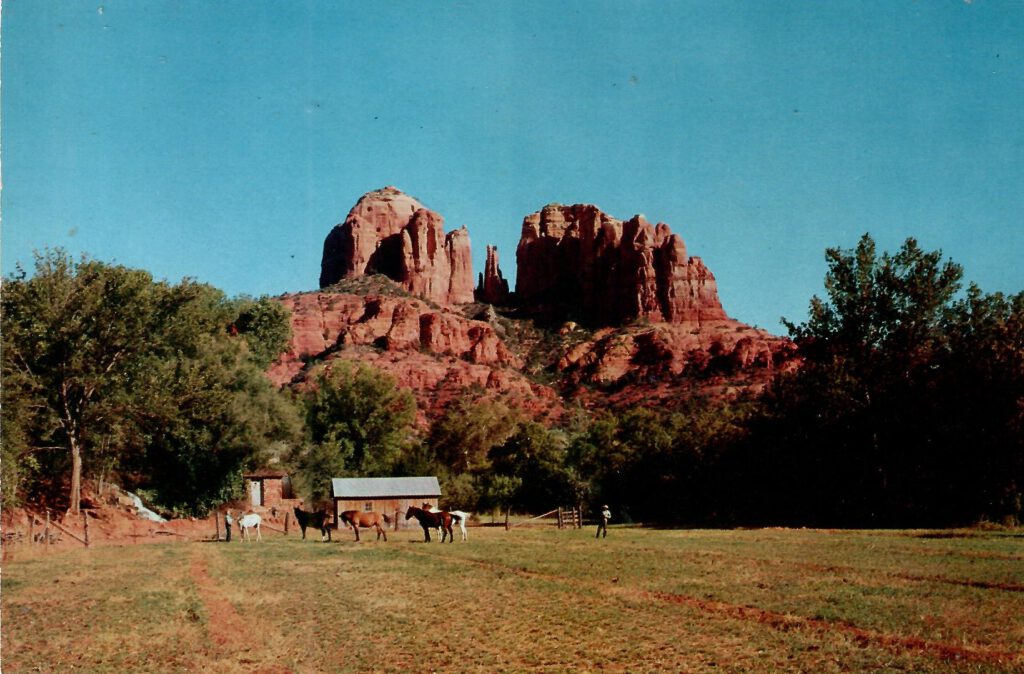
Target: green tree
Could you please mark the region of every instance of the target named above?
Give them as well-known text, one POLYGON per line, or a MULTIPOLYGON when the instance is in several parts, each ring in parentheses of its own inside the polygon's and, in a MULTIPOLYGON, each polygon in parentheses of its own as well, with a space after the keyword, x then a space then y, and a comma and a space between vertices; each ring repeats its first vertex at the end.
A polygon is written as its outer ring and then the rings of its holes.
POLYGON ((1014 301, 969 290, 965 299, 958 300, 962 270, 956 263, 943 260, 941 252, 925 252, 910 238, 896 254, 877 254, 872 237, 865 235, 854 250, 828 249, 827 299, 812 298, 808 322, 789 326, 805 360, 800 372, 780 380, 765 400, 765 413, 752 421, 752 439, 739 454, 746 460, 733 463, 744 471, 743 493, 759 493, 764 498, 747 504, 749 512, 779 523, 846 525, 935 525, 964 523, 985 513, 984 499, 995 512, 1019 500, 1019 478, 1003 479, 982 467, 996 462, 1006 473, 1019 475, 1020 463, 1007 460, 1001 448, 1013 443, 1013 408, 1020 399, 1021 378, 1011 373, 1020 372, 1021 334, 1015 327, 1019 314, 1014 301), (969 390, 987 407, 983 411, 962 395, 969 390), (983 486, 989 478, 1002 496, 983 486))
POLYGON ((490 456, 495 474, 521 479, 521 484, 515 494, 514 503, 527 510, 542 512, 575 499, 575 479, 567 460, 568 437, 560 431, 549 429, 535 422, 526 421, 520 423, 516 431, 502 444, 491 449, 490 456))
POLYGON ((148 273, 86 259, 75 261, 60 250, 37 255, 33 277, 20 272, 6 282, 3 300, 3 337, 4 403, 27 411, 11 429, 5 428, 6 458, 14 457, 22 474, 64 470, 69 474, 68 505, 73 512, 80 504, 83 471, 116 472, 132 486, 148 486, 161 494, 168 506, 196 514, 226 491, 244 464, 275 442, 288 442, 297 435, 298 418, 248 356, 243 340, 229 336, 227 328, 236 318, 235 305, 216 289, 187 280, 175 285, 154 282, 148 273))
POLYGON ((516 430, 519 414, 502 402, 483 400, 475 401, 467 397, 455 401, 431 427, 428 442, 440 463, 455 472, 487 472, 490 468, 489 452, 493 447, 502 443, 516 430))
POLYGON ((26 440, 30 445, 26 451, 65 447, 70 461, 69 509, 77 513, 81 497, 82 465, 90 434, 103 415, 98 403, 122 388, 124 373, 134 359, 147 349, 155 318, 154 284, 147 273, 84 259, 76 263, 65 252, 57 250, 37 255, 32 279, 22 271, 5 283, 3 302, 4 376, 17 380, 19 389, 37 397, 39 414, 38 433, 26 440))
POLYGON ((399 388, 394 378, 370 366, 337 360, 329 369, 321 371, 301 398, 305 413, 308 444, 295 460, 301 474, 301 482, 308 486, 324 484, 333 476, 385 476, 391 474, 407 453, 415 450, 415 400, 409 390, 399 388))
POLYGON ((291 328, 288 310, 280 303, 266 296, 255 300, 247 298, 239 301, 238 316, 232 327, 247 340, 252 359, 261 368, 266 368, 287 350, 291 337, 291 328))

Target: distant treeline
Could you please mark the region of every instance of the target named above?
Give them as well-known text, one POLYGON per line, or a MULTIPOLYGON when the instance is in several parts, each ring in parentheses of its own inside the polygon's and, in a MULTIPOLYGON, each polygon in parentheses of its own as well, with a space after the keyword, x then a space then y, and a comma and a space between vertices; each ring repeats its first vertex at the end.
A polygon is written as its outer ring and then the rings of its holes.
POLYGON ((18 272, 5 282, 3 300, 3 505, 28 501, 67 506, 76 502, 81 477, 104 477, 141 491, 167 511, 196 515, 242 493, 242 471, 269 463, 291 471, 301 494, 314 501, 327 498, 328 478, 336 476, 438 474, 448 505, 474 511, 511 508, 538 513, 562 504, 611 505, 617 519, 674 525, 939 526, 1021 521, 1024 507, 1024 292, 1009 297, 961 287, 962 268, 908 240, 896 254, 879 254, 866 234, 854 250, 828 249, 825 299, 812 297, 807 323, 787 324, 804 360, 799 370, 779 378, 763 396, 724 401, 690 399, 671 411, 641 408, 592 414, 578 408, 560 427, 543 427, 501 400, 470 390, 426 430, 415 426, 415 401, 391 377, 364 365, 339 362, 313 372, 312 385, 299 392, 275 390, 261 372, 290 339, 288 317, 278 303, 265 299, 229 299, 216 289, 189 281, 174 285, 156 282, 146 273, 48 251, 37 258, 33 275, 18 272))

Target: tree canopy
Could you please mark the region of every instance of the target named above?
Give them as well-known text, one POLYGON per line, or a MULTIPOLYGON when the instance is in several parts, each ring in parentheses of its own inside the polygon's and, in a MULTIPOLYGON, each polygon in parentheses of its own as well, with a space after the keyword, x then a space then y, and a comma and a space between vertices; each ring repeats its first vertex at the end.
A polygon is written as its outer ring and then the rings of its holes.
MULTIPOLYGON (((292 440, 298 428, 293 414, 262 374, 242 339, 229 335, 228 326, 237 318, 235 305, 214 288, 187 280, 175 285, 154 281, 148 273, 84 258, 76 261, 62 250, 37 254, 33 275, 20 271, 5 282, 3 301, 4 410, 26 410, 9 429, 10 415, 5 414, 5 459, 14 460, 19 486, 41 481, 44 475, 67 475, 66 507, 74 511, 79 507, 83 470, 116 474, 137 486, 154 486, 166 508, 198 513, 225 493, 226 486, 250 458, 274 442, 292 440)), ((4 494, 13 499, 17 490, 4 494)))
POLYGON ((329 478, 344 476, 387 476, 416 443, 414 424, 416 416, 415 401, 410 391, 398 387, 394 378, 369 366, 341 361, 321 371, 299 398, 305 413, 307 444, 294 459, 303 488, 316 500, 326 498, 329 478))

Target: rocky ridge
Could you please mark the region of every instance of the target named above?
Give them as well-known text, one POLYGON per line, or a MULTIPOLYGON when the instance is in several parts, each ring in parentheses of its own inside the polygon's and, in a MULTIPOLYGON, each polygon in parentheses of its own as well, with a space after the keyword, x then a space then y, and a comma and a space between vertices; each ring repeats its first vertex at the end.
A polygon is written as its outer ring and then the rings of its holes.
POLYGON ((522 360, 507 347, 491 324, 467 318, 452 309, 432 306, 422 299, 397 293, 388 279, 375 277, 372 289, 357 294, 338 290, 283 295, 278 299, 291 313, 292 338, 289 348, 268 370, 268 376, 278 385, 304 387, 321 367, 329 367, 337 360, 367 363, 388 373, 416 395, 422 419, 430 416, 447 406, 450 401, 470 390, 486 396, 502 396, 536 416, 559 412, 561 406, 555 389, 532 381, 521 372, 522 360))
POLYGON ((524 218, 517 254, 517 287, 512 294, 499 268, 497 249, 490 245, 473 301, 468 233, 463 229, 443 236, 443 218, 391 186, 366 194, 325 240, 320 292, 284 295, 279 299, 291 313, 293 335, 290 347, 267 373, 278 385, 305 386, 313 373, 339 359, 369 363, 386 371, 416 394, 423 419, 438 414, 451 400, 467 394, 502 397, 539 418, 558 418, 567 399, 589 406, 673 405, 692 395, 724 397, 759 391, 780 373, 798 366, 793 342, 728 318, 719 300, 715 278, 698 257, 689 256, 682 238, 663 223, 652 225, 639 215, 621 222, 591 205, 550 205, 524 218))

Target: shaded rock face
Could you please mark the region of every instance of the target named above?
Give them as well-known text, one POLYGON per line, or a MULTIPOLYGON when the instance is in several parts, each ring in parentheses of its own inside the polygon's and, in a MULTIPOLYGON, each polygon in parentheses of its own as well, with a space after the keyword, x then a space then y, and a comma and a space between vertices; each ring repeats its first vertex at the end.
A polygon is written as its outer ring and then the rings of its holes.
POLYGON ((325 239, 319 281, 321 289, 344 279, 375 273, 383 274, 399 283, 410 292, 440 304, 457 304, 473 302, 473 279, 469 233, 464 227, 445 235, 443 218, 414 199, 393 187, 384 188, 365 194, 350 211, 344 222, 334 227, 325 239))
POLYGON ((475 297, 477 301, 501 306, 507 304, 509 299, 509 287, 501 272, 498 262, 498 256, 497 247, 488 245, 486 249, 485 271, 480 274, 478 286, 475 292, 475 297))
POLYGON ((525 217, 517 253, 516 299, 519 306, 539 317, 554 320, 571 318, 595 325, 617 325, 642 317, 656 322, 693 323, 728 319, 718 297, 716 279, 699 258, 688 256, 684 242, 663 223, 652 225, 640 215, 623 222, 609 216, 593 205, 552 205, 525 217))

